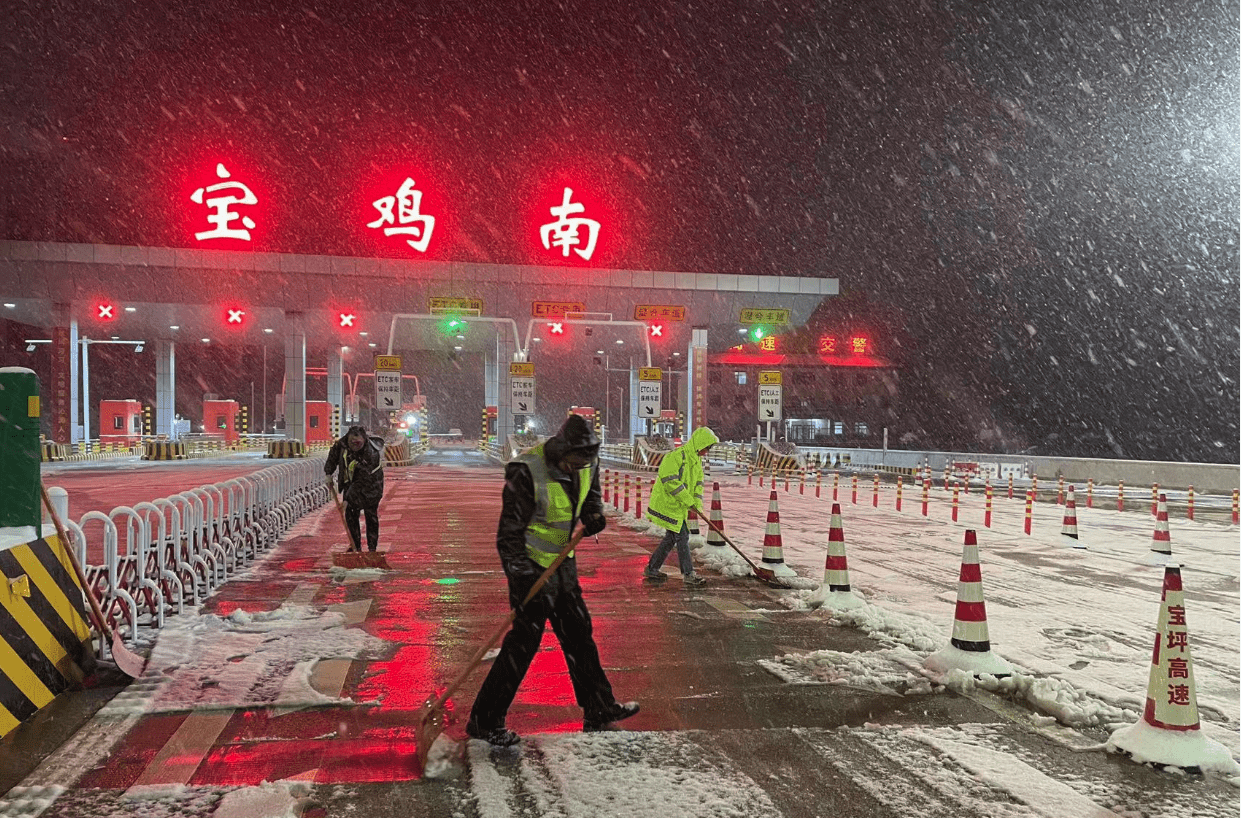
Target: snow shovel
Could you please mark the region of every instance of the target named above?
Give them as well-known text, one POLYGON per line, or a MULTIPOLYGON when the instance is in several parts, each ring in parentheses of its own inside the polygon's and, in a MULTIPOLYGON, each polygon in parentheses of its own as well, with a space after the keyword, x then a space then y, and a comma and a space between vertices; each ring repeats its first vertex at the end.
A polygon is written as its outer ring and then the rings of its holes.
POLYGON ((760 567, 749 558, 724 534, 723 530, 716 525, 709 519, 701 514, 691 507, 690 512, 702 520, 714 531, 749 565, 757 578, 765 583, 774 587, 789 588, 788 584, 779 579, 771 569, 760 567))
MULTIPOLYGON (((460 675, 437 697, 427 699, 419 711, 415 733, 416 745, 420 770, 424 770, 430 748, 445 726, 445 717, 443 706, 447 700, 482 662, 485 655, 509 629, 521 607, 511 610, 501 625, 485 643, 480 646, 460 675)), ((585 529, 580 527, 551 564, 535 582, 521 604, 524 608, 584 537, 585 529)))
POLYGON ((354 542, 352 535, 349 531, 345 515, 344 505, 330 477, 328 483, 343 526, 350 541, 350 548, 344 552, 333 552, 333 565, 349 569, 376 568, 391 570, 390 566, 386 560, 386 552, 362 552, 359 543, 354 542))
POLYGON ((139 678, 145 669, 146 661, 126 647, 121 639, 108 625, 100 604, 91 587, 79 562, 61 521, 52 505, 45 486, 40 480, 40 489, 43 502, 54 523, 61 544, 70 561, 82 590, 88 601, 94 623, 102 638, 107 640, 112 658, 119 669, 130 677, 139 678))

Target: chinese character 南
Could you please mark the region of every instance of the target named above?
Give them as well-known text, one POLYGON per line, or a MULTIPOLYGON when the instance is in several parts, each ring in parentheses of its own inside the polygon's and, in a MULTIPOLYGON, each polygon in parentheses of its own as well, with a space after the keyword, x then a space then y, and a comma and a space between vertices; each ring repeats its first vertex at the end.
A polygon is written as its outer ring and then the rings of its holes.
POLYGON ((1189 673, 1188 660, 1183 658, 1171 658, 1168 663, 1168 678, 1189 678, 1189 673))
MULTIPOLYGON (((206 215, 206 220, 214 225, 216 229, 195 233, 196 239, 234 238, 249 241, 251 237, 249 230, 256 228, 255 222, 247 216, 243 216, 230 210, 233 205, 256 205, 258 201, 254 193, 243 183, 229 180, 205 187, 200 187, 191 194, 191 200, 198 204, 204 204, 204 194, 211 194, 223 191, 236 191, 242 195, 231 192, 225 195, 209 196, 205 198, 206 205, 215 211, 206 215), (231 223, 240 219, 244 228, 231 227, 231 223)), ((221 179, 230 180, 230 175, 222 163, 216 165, 216 174, 221 179)))
POLYGON ((1169 649, 1176 647, 1182 652, 1188 647, 1188 643, 1187 639, 1188 633, 1185 631, 1169 631, 1167 634, 1167 642, 1166 647, 1169 649))
POLYGON ((586 210, 582 204, 571 202, 572 189, 565 187, 563 201, 560 206, 549 208, 552 215, 557 217, 556 221, 541 226, 540 231, 543 247, 550 250, 553 245, 562 249, 565 257, 569 255, 570 248, 583 259, 589 260, 593 254, 600 227, 599 222, 584 218, 567 218, 573 214, 582 213, 586 210), (579 232, 582 228, 586 228, 588 236, 585 248, 580 250, 576 245, 582 244, 579 232))
POLYGON ((832 354, 836 353, 836 338, 833 336, 822 336, 819 340, 819 354, 832 354))
POLYGON ((1173 605, 1168 607, 1169 619, 1168 624, 1182 626, 1186 625, 1185 612, 1185 607, 1173 605))
POLYGON ((1189 705, 1189 687, 1186 685, 1169 685, 1168 690, 1169 704, 1180 705, 1189 705))
POLYGON ((854 337, 850 339, 852 352, 855 354, 865 354, 867 351, 868 339, 864 337, 854 337))
POLYGON ((415 189, 414 179, 406 177, 395 196, 383 197, 373 202, 373 206, 379 211, 380 217, 366 226, 370 228, 378 228, 384 225, 394 225, 384 228, 384 236, 405 235, 414 237, 406 240, 410 247, 420 252, 425 252, 431 238, 436 218, 419 212, 422 196, 422 192, 415 189))

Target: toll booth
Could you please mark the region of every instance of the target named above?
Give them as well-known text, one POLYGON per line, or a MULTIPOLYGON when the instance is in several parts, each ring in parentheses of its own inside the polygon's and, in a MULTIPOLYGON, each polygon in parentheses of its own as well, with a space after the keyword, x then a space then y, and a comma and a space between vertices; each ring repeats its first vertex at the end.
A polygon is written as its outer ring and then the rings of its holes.
POLYGON ((326 401, 306 401, 306 438, 304 442, 308 445, 314 443, 327 443, 333 441, 332 417, 333 405, 326 401))
POLYGON ((497 433, 498 415, 498 406, 490 405, 485 407, 483 418, 482 438, 480 439, 484 442, 490 441, 497 433))
POLYGON ((99 407, 99 439, 102 444, 110 444, 123 447, 137 446, 141 443, 142 431, 142 406, 139 401, 131 399, 122 400, 101 400, 99 407))
POLYGON ((659 418, 655 421, 653 433, 664 437, 671 440, 678 439, 682 436, 680 426, 681 419, 676 409, 662 409, 659 418))
POLYGON ((227 446, 238 442, 237 418, 240 406, 237 401, 229 400, 208 399, 203 401, 203 429, 206 434, 220 437, 227 446))

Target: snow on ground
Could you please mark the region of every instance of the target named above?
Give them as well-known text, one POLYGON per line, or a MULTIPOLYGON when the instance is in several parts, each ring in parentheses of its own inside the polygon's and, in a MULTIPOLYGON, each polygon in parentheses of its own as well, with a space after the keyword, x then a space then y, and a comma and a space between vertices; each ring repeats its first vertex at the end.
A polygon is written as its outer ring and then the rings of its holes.
MULTIPOLYGON (((820 610, 822 615, 871 634, 892 647, 878 653, 842 654, 829 650, 775 657, 762 665, 787 681, 847 684, 877 690, 915 689, 921 676, 966 692, 975 686, 1021 696, 1047 716, 1071 727, 1100 727, 1113 730, 1137 720, 1144 708, 1164 570, 1150 562, 1153 516, 1077 507, 1077 542, 1060 534, 1064 506, 1045 503, 1035 505, 1032 535, 1024 534, 1024 499, 1009 500, 996 490, 992 528, 983 528, 985 498, 981 491, 960 495, 959 522, 951 522, 950 494, 933 489, 928 516, 922 517, 920 491, 906 486, 901 513, 894 510, 894 486, 883 486, 878 509, 867 485, 853 505, 851 489, 842 484, 839 494, 851 584, 869 603, 850 611, 820 610), (1019 670, 1011 679, 975 678, 958 671, 942 676, 924 670, 921 660, 948 643, 952 628, 965 529, 977 530, 992 650, 1019 670)), ((1241 550, 1236 527, 1174 518, 1170 523, 1173 559, 1181 563, 1202 731, 1237 756, 1241 742, 1241 603, 1238 596, 1241 550)), ((823 581, 832 507, 831 488, 824 486, 821 498, 777 485, 783 558, 800 576, 779 599, 788 608, 807 609, 813 590, 823 581)), ((760 562, 771 491, 740 477, 719 477, 725 533, 756 563, 760 562)), ((694 551, 696 563, 727 576, 746 576, 750 567, 728 547, 703 546, 694 551)), ((1237 781, 1238 768, 1232 763, 1213 771, 1237 781)), ((623 518, 622 523, 640 531, 646 523, 623 518)))

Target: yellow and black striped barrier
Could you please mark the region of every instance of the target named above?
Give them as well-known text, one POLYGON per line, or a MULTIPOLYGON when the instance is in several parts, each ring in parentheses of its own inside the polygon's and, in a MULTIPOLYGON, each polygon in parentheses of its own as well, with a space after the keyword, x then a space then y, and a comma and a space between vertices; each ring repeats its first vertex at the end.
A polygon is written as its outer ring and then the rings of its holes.
POLYGON ((66 448, 64 444, 48 441, 41 441, 42 458, 42 462, 57 462, 64 461, 66 456, 66 448))
POLYGON ((286 440, 273 440, 268 442, 268 452, 265 458, 276 459, 280 459, 301 458, 306 456, 306 450, 302 441, 298 440, 286 440))
POLYGON ((83 595, 71 565, 57 537, 50 536, 0 552, 0 718, 0 736, 6 735, 45 706, 60 692, 81 682, 84 674, 81 666, 91 667, 94 658, 90 629, 87 623, 83 595))
POLYGON ((186 447, 184 442, 176 441, 146 441, 143 445, 143 454, 140 459, 150 461, 177 460, 187 459, 186 447))

